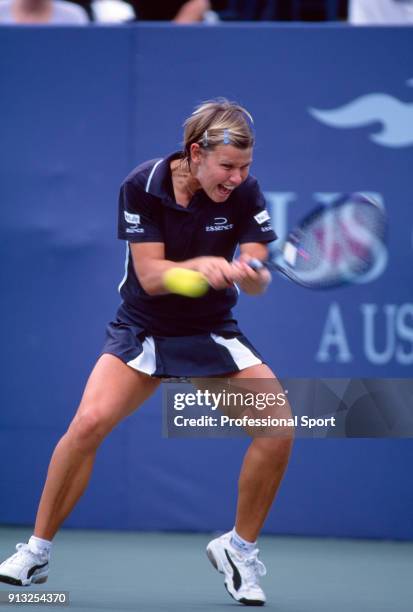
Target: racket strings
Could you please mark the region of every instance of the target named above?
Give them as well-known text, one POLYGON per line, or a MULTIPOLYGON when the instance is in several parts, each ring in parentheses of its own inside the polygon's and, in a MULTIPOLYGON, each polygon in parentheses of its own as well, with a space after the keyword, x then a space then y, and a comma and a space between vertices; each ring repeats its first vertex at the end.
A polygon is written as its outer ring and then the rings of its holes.
POLYGON ((295 244, 297 252, 293 267, 289 270, 289 275, 299 282, 321 287, 333 286, 348 282, 354 282, 372 269, 378 256, 384 235, 385 227, 385 219, 382 210, 376 205, 369 202, 348 202, 325 211, 316 216, 299 231, 295 233, 295 244))

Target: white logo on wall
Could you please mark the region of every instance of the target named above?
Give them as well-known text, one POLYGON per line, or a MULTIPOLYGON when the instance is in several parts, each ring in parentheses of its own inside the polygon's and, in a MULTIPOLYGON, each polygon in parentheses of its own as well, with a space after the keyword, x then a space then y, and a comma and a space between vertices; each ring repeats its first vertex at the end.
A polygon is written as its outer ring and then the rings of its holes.
POLYGON ((233 228, 233 224, 232 223, 228 223, 228 219, 223 217, 216 217, 213 221, 213 225, 207 225, 204 229, 208 232, 212 232, 227 231, 232 229, 233 228))
POLYGON ((125 221, 131 226, 126 228, 126 232, 129 233, 144 233, 144 229, 140 226, 140 215, 138 214, 133 214, 126 211, 124 211, 124 215, 125 221))
MULTIPOLYGON (((380 127, 374 130, 369 136, 370 140, 381 146, 396 148, 413 146, 413 103, 405 102, 386 93, 371 93, 357 98, 337 108, 325 110, 309 108, 309 113, 320 122, 334 128, 344 129, 359 128, 380 123, 380 127)), ((413 79, 409 79, 406 84, 413 87, 413 79)))
POLYGON ((347 333, 347 324, 353 331, 356 325, 359 331, 357 336, 362 338, 361 347, 357 347, 357 353, 361 351, 368 362, 377 366, 383 366, 393 361, 404 366, 413 366, 413 303, 379 305, 374 303, 360 303, 357 320, 345 313, 337 302, 332 302, 329 306, 318 349, 315 357, 317 362, 326 363, 348 363, 354 360, 349 337, 355 335, 347 333))

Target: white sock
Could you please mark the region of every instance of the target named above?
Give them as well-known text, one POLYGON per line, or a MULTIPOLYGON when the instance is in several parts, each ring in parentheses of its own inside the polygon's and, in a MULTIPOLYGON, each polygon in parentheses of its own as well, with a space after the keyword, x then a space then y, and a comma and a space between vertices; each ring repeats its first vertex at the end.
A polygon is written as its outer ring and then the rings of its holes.
POLYGON ((52 545, 52 541, 46 540, 33 535, 29 538, 28 544, 30 551, 34 554, 43 554, 41 555, 47 554, 48 558, 50 556, 52 545))
POLYGON ((253 551, 256 547, 256 542, 249 542, 243 539, 236 531, 235 526, 231 533, 231 541, 230 539, 231 544, 235 549, 244 554, 247 554, 253 551))

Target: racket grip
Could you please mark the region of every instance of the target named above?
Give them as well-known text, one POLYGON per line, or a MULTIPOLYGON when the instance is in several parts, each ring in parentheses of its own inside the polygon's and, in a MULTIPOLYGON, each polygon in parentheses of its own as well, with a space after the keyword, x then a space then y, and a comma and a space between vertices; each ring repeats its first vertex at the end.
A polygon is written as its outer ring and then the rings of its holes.
POLYGON ((259 260, 254 258, 249 261, 248 264, 254 271, 258 271, 263 269, 266 266, 259 260))

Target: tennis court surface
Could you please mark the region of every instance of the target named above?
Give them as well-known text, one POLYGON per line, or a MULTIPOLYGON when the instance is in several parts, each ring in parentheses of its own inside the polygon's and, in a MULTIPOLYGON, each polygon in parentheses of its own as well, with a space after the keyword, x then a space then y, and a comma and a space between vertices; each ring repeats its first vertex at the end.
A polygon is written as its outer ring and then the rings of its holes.
MULTIPOLYGON (((77 530, 62 530, 56 538, 52 558, 51 574, 46 584, 22 588, 1 584, 0 591, 36 592, 45 591, 69 591, 69 607, 59 607, 78 611, 132 611, 153 612, 180 611, 209 612, 216 610, 243 609, 241 605, 231 599, 224 588, 223 579, 209 563, 204 551, 211 536, 207 534, 149 533, 77 530)), ((413 543, 368 540, 324 539, 263 536, 260 540, 261 557, 267 568, 267 575, 261 580, 268 600, 265 609, 287 612, 411 612, 413 599, 413 582, 411 578, 413 555, 413 543)), ((10 555, 16 543, 27 540, 32 531, 24 528, 0 528, 1 558, 10 555)), ((55 606, 19 605, 18 609, 59 609, 55 606)), ((2 604, 0 610, 11 610, 14 606, 2 604)))

